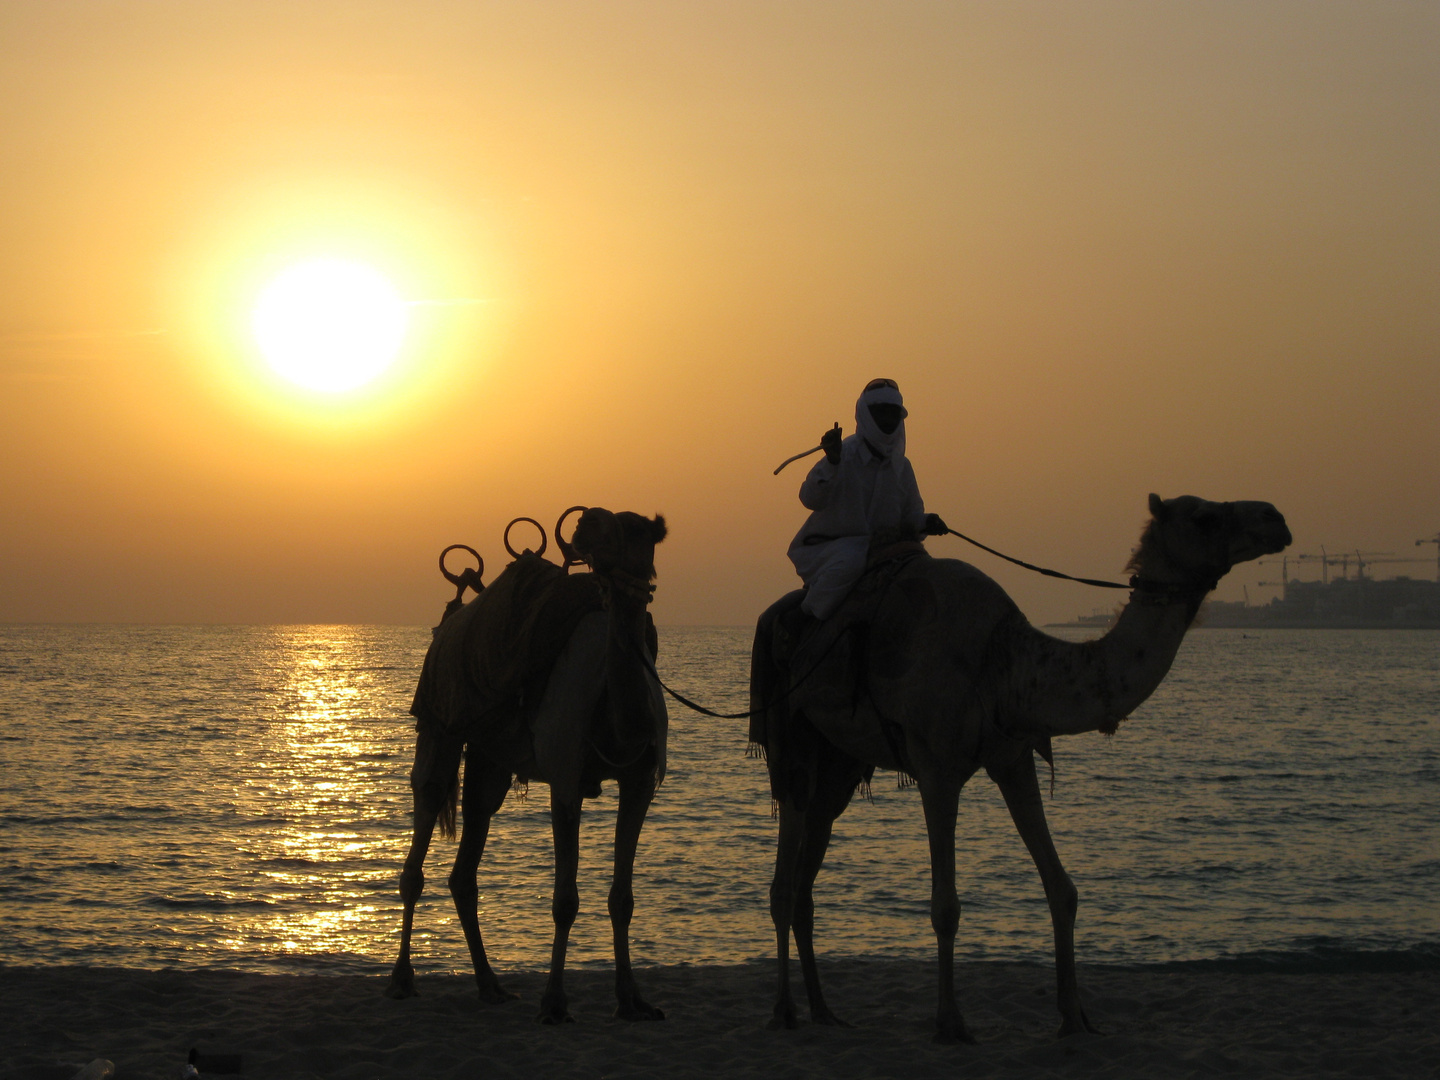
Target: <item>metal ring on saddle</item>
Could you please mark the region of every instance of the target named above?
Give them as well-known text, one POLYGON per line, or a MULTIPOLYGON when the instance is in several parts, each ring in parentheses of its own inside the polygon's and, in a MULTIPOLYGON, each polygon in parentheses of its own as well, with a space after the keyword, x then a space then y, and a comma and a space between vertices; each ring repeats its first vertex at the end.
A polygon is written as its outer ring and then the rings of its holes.
POLYGON ((484 568, 483 559, 476 550, 464 544, 452 544, 442 551, 439 558, 439 567, 442 574, 450 584, 461 586, 469 584, 472 575, 476 578, 483 576, 484 568), (477 561, 477 568, 467 568, 459 574, 452 574, 446 567, 446 557, 452 550, 462 550, 472 555, 477 561))
POLYGON ((554 535, 563 558, 562 568, 568 570, 572 566, 585 564, 586 560, 577 553, 572 544, 563 537, 563 525, 568 516, 577 511, 583 513, 589 507, 578 505, 566 509, 560 516, 556 523, 554 530, 554 535))
POLYGON ((442 551, 439 558, 440 571, 447 581, 456 586, 457 591, 454 599, 447 608, 447 614, 460 606, 464 591, 468 586, 478 595, 485 588, 483 581, 484 564, 483 559, 475 549, 463 544, 452 544, 442 551), (450 552, 457 549, 465 551, 472 555, 477 561, 477 568, 466 568, 456 575, 447 569, 445 559, 450 552))
POLYGON ((509 536, 514 525, 523 522, 528 522, 534 525, 540 533, 541 543, 539 550, 532 553, 542 557, 548 546, 548 537, 545 529, 538 521, 529 517, 517 517, 506 526, 503 536, 503 543, 508 553, 514 558, 519 558, 522 553, 517 551, 510 545, 509 536))

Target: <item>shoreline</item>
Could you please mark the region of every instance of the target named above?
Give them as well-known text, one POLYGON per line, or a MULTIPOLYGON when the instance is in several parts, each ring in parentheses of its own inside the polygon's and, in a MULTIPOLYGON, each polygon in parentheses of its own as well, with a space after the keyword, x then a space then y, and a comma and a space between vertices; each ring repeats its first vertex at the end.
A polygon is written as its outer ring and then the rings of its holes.
MULTIPOLYGON (((1382 630, 1415 630, 1432 631, 1440 629, 1440 621, 1391 622, 1380 621, 1358 622, 1275 621, 1257 622, 1223 621, 1215 622, 1202 621, 1204 615, 1203 610, 1190 627, 1190 631, 1211 629, 1218 630, 1357 630, 1361 631, 1382 630)), ((1091 622, 1075 621, 1045 623, 1039 628, 1046 629, 1057 628, 1108 631, 1114 623, 1113 617, 1103 622, 1091 622)))
POLYGON ((1087 1014, 1104 1033, 1058 1040, 1052 965, 982 961, 956 965, 961 1007, 979 1045, 944 1046, 933 1042, 934 961, 821 960, 827 1002, 852 1028, 809 1025, 797 963, 791 969, 803 1021, 794 1031, 767 1031, 774 983, 773 963, 637 968, 641 993, 668 1015, 664 1022, 632 1024, 614 1020, 611 971, 580 968, 566 973, 566 987, 576 1024, 547 1028, 533 1021, 546 976, 534 971, 501 972, 502 981, 522 999, 499 1006, 480 1005, 468 975, 419 975, 417 998, 398 1002, 383 997, 383 975, 262 975, 223 970, 0 966, 0 1000, 10 1033, 0 1049, 0 1074, 15 1080, 66 1080, 96 1056, 115 1062, 117 1080, 176 1077, 191 1046, 206 1054, 241 1054, 244 1077, 278 1080, 462 1077, 589 1078, 731 1077, 741 1080, 800 1077, 1051 1077, 1194 1077, 1433 1076, 1440 1061, 1440 971, 1259 972, 1240 968, 1131 968, 1080 965, 1087 1014))

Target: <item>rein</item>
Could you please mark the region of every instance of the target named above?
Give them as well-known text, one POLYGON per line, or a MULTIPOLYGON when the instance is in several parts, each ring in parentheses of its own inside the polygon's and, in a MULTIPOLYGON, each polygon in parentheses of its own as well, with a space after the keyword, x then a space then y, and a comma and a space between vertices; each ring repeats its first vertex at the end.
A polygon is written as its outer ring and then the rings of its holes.
MULTIPOLYGON (((1139 602, 1164 604, 1178 602, 1197 603, 1207 594, 1215 589, 1221 574, 1208 570, 1203 580, 1192 583, 1169 583, 1133 576, 1125 583, 1076 577, 1057 571, 1036 566, 997 551, 955 530, 947 528, 947 532, 1002 559, 1046 576, 1103 588, 1131 590, 1139 602)), ((652 660, 643 649, 637 649, 643 664, 661 688, 675 700, 693 711, 718 719, 746 719, 766 711, 779 700, 794 691, 818 670, 843 635, 837 634, 811 668, 799 679, 790 684, 776 699, 754 709, 731 714, 724 714, 701 705, 670 687, 661 679, 652 660)), ((649 589, 653 594, 654 586, 649 584, 649 589)))
POLYGON ((1058 571, 1037 566, 1004 554, 947 526, 946 534, 953 535, 987 552, 1013 564, 1049 577, 1072 581, 1094 587, 1112 589, 1127 589, 1140 593, 1152 602, 1167 602, 1177 600, 1189 600, 1206 595, 1217 587, 1221 574, 1208 572, 1203 580, 1192 583, 1169 583, 1133 576, 1125 583, 1071 576, 1058 571))
POLYGON ((783 690, 776 698, 748 711, 731 714, 722 714, 697 703, 667 685, 660 677, 652 660, 643 649, 637 649, 639 656, 648 672, 663 690, 678 702, 695 712, 717 719, 747 719, 767 711, 778 702, 810 678, 820 667, 843 635, 837 634, 807 672, 783 690))
MULTIPOLYGON (((1100 588, 1133 590, 1138 600, 1149 603, 1198 602, 1218 585, 1220 573, 1207 572, 1203 581, 1191 583, 1169 583, 1133 576, 1125 583, 1078 577, 1038 566, 1002 553, 948 526, 945 532, 1006 561, 1045 576, 1100 588)), ((676 701, 695 712, 717 719, 747 719, 769 710, 776 702, 794 691, 818 670, 843 635, 837 634, 811 668, 799 679, 790 684, 776 699, 757 708, 730 714, 720 713, 696 702, 667 685, 660 676, 646 650, 635 643, 635 650, 644 667, 662 689, 676 701)), ((609 608, 617 596, 642 607, 648 607, 657 588, 652 581, 615 567, 595 574, 602 591, 604 606, 609 608)), ((444 555, 464 545, 453 545, 441 554, 441 569, 446 578, 457 585, 457 597, 447 609, 459 606, 459 594, 470 584, 478 593, 484 586, 479 582, 481 571, 466 570, 462 575, 450 575, 444 564, 444 555)), ((566 517, 580 506, 566 510, 555 528, 566 561, 565 568, 584 562, 560 536, 560 529, 566 517)), ((506 528, 505 547, 518 558, 508 542, 509 528, 523 520, 535 524, 542 534, 542 553, 546 544, 544 528, 529 518, 517 518, 506 528)), ((808 456, 813 450, 795 457, 808 456)))
POLYGON ((1076 577, 1054 570, 1040 567, 1004 554, 947 526, 946 533, 957 537, 991 554, 1011 563, 1049 577, 1073 581, 1094 587, 1116 589, 1129 589, 1142 588, 1139 577, 1132 577, 1128 584, 1097 579, 1076 577))

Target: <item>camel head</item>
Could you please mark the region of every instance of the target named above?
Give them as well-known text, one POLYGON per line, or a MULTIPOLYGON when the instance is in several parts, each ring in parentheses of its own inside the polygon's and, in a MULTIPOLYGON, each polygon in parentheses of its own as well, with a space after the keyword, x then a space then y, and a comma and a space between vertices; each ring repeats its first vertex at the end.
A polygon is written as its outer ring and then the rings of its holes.
POLYGON ((1151 493, 1148 503, 1152 516, 1127 567, 1141 578, 1162 583, 1213 587, 1214 583, 1236 564, 1281 551, 1293 540, 1282 514, 1272 504, 1260 501, 1214 502, 1187 495, 1164 500, 1151 493))
POLYGON ((655 578, 654 547, 668 535, 664 516, 656 515, 653 520, 629 511, 615 513, 596 507, 585 509, 578 521, 570 544, 578 555, 597 573, 617 580, 646 586, 655 578))

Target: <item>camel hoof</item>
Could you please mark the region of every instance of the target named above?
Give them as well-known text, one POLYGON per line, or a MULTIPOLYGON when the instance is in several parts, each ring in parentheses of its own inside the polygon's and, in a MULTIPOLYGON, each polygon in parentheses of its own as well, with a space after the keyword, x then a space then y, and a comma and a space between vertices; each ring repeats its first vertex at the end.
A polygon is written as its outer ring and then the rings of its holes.
POLYGON ((1089 1034, 1099 1036, 1106 1034, 1090 1022, 1082 1010, 1078 1020, 1068 1018, 1064 1020, 1057 1034, 1057 1038, 1064 1038, 1079 1034, 1089 1034))
POLYGON ((413 970, 405 971, 395 970, 392 974, 384 993, 386 997, 395 1000, 402 1000, 419 996, 415 987, 413 970))
POLYGON ((665 1015, 661 1009, 650 1006, 637 997, 628 1002, 618 1005, 613 1018, 629 1021, 660 1021, 665 1019, 665 1015))
POLYGON ((849 1028, 853 1026, 837 1016, 827 1008, 818 1009, 811 1009, 811 1022, 818 1025, 830 1026, 842 1028, 849 1028))
POLYGON ((567 1001, 563 997, 553 998, 548 996, 542 1000, 540 1012, 537 1018, 541 1024, 550 1025, 560 1025, 574 1022, 573 1016, 569 1013, 567 1001))
POLYGON ((772 1017, 766 1025, 767 1030, 795 1030, 798 1026, 798 1020, 793 1004, 786 1002, 776 1004, 772 1017))
POLYGON ((971 1034, 961 1018, 957 1017, 952 1021, 940 1023, 933 1041, 942 1044, 950 1045, 958 1043, 977 1045, 977 1039, 971 1034))
POLYGON ((482 1003, 496 1005, 519 999, 519 994, 505 990, 497 982, 488 986, 479 986, 478 995, 482 1003))

